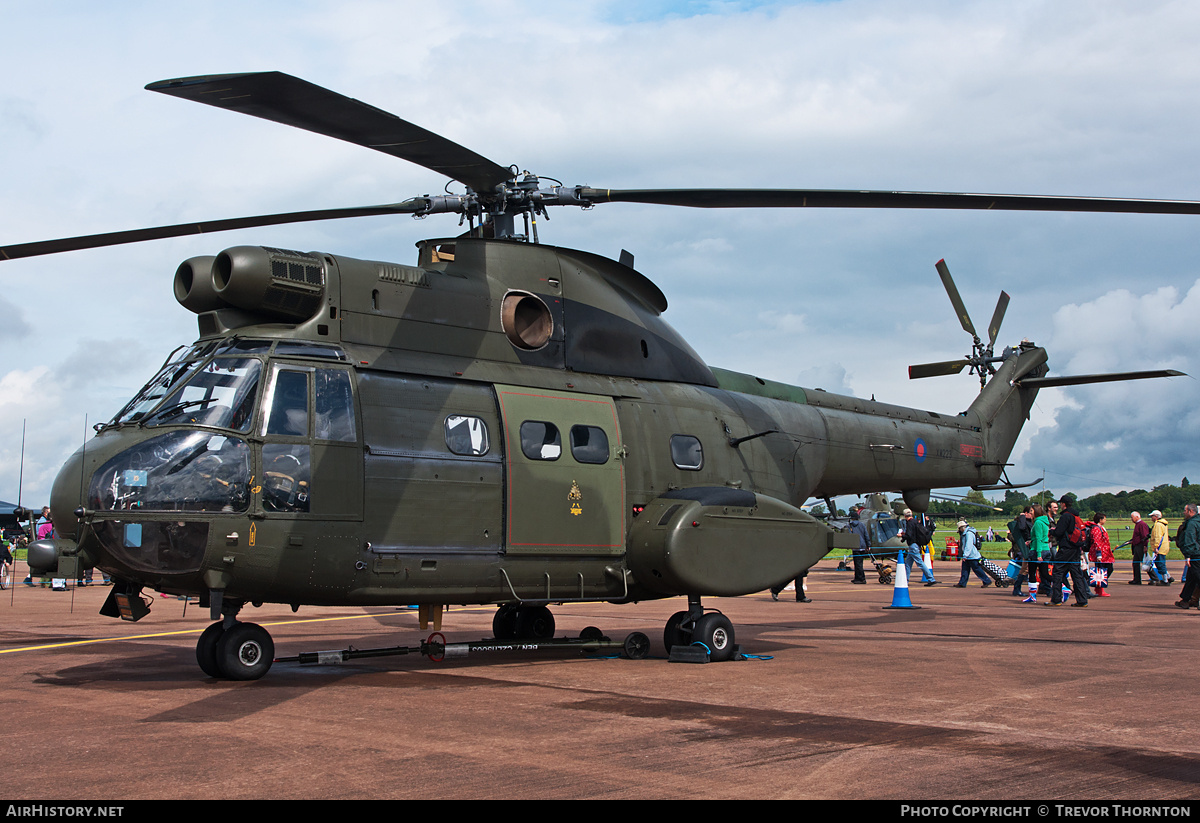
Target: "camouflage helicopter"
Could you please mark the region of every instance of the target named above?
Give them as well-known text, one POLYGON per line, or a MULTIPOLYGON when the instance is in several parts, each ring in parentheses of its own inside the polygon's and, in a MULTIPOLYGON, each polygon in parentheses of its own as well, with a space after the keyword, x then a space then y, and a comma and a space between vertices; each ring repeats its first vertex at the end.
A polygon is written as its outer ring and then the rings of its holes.
POLYGON ((1197 202, 910 192, 806 190, 618 190, 546 184, 376 108, 280 72, 189 77, 153 83, 147 89, 327 135, 424 166, 465 185, 465 193, 418 197, 387 205, 253 216, 0 247, 7 259, 230 229, 378 214, 459 214, 469 225, 461 236, 422 241, 413 265, 270 247, 240 246, 182 262, 173 279, 176 299, 198 316, 199 338, 174 352, 134 397, 66 462, 54 484, 50 502, 58 537, 32 545, 28 562, 38 571, 73 576, 80 566, 99 566, 116 580, 101 614, 135 620, 146 613, 145 590, 198 597, 214 619, 195 646, 199 666, 209 676, 245 681, 265 675, 275 656, 269 632, 238 617, 244 605, 275 602, 293 605, 496 604, 496 638, 546 638, 555 632, 550 604, 583 601, 627 602, 681 596, 688 601, 664 626, 665 646, 703 642, 717 661, 734 655, 736 631, 727 617, 702 606, 702 597, 753 593, 810 568, 832 548, 850 547, 846 537, 800 509, 806 499, 898 489, 909 507, 923 512, 936 487, 1007 488, 1004 466, 1041 387, 1178 374, 1166 371, 1049 378, 1046 351, 1030 342, 993 353, 1007 295, 1002 295, 986 344, 979 339, 943 265, 943 281, 974 346, 962 360, 911 367, 910 377, 977 372, 982 391, 964 413, 942 414, 786 385, 709 366, 663 319, 667 298, 623 253, 620 260, 539 243, 535 219, 549 207, 628 202, 707 208, 816 207, 999 209, 1198 214, 1197 202))
MULTIPOLYGON (((901 519, 909 506, 904 497, 890 500, 884 492, 873 492, 863 496, 865 500, 853 507, 847 516, 814 514, 828 525, 842 532, 848 531, 852 518, 862 521, 866 527, 869 542, 867 559, 874 564, 880 584, 891 584, 894 579, 893 573, 900 551, 908 548, 908 544, 901 539, 901 519)), ((996 507, 964 500, 956 496, 930 493, 929 499, 952 500, 959 504, 999 511, 996 507)), ((844 554, 838 566, 838 570, 849 570, 849 554, 844 554)), ((928 514, 936 523, 937 517, 959 519, 959 515, 928 514)), ((826 501, 828 513, 837 511, 832 501, 826 501)))

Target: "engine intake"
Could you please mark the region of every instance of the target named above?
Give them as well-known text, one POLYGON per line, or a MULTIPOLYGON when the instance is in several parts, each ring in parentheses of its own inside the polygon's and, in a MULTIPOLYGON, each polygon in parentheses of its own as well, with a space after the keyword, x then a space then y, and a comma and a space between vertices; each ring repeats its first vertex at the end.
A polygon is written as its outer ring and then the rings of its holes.
POLYGON ((318 312, 324 302, 326 278, 324 262, 319 255, 267 247, 238 246, 226 250, 217 255, 212 265, 212 281, 214 294, 227 305, 276 319, 295 321, 307 320, 318 312))
POLYGON ((215 294, 212 273, 212 268, 215 257, 209 255, 190 258, 181 263, 175 274, 173 288, 176 299, 184 307, 197 314, 228 307, 227 303, 215 294))

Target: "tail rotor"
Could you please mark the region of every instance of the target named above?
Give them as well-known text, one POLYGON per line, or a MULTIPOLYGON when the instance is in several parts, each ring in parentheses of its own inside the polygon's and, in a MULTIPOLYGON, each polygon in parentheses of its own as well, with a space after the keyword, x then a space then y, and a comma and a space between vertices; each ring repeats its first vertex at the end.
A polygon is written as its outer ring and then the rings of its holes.
POLYGON ((956 374, 969 365, 971 374, 978 374, 982 387, 996 370, 993 364, 1005 359, 994 355, 994 347, 1010 298, 1006 292, 1002 290, 988 329, 988 339, 986 344, 980 339, 944 259, 937 262, 936 268, 962 327, 972 338, 972 348, 970 354, 959 360, 912 365, 908 368, 910 379, 956 374))

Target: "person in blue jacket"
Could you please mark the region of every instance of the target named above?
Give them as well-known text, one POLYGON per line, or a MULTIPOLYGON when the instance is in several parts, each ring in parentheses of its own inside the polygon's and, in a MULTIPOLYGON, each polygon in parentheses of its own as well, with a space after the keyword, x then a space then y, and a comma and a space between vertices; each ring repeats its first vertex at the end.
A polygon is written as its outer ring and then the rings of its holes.
POLYGON ((976 530, 965 521, 959 521, 958 530, 961 536, 960 545, 962 556, 962 570, 959 582, 953 585, 959 588, 965 588, 972 569, 982 581, 982 588, 988 588, 992 581, 981 564, 982 556, 979 550, 979 539, 976 530))

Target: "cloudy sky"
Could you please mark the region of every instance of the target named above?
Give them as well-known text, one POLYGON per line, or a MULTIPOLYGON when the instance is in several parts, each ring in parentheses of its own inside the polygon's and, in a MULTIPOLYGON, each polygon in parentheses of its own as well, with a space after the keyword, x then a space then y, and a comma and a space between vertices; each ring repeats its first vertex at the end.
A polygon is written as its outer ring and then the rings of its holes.
MULTIPOLYGON (((231 216, 389 202, 442 191, 446 181, 430 171, 352 145, 142 90, 152 80, 203 74, 278 69, 376 105, 493 158, 571 183, 616 188, 703 186, 931 190, 1200 199, 1196 135, 1200 133, 1200 3, 1108 0, 835 0, 831 2, 371 2, 0 2, 0 244, 231 216)), ((559 209, 541 227, 542 241, 615 256, 625 247, 671 301, 667 317, 711 364, 791 383, 946 412, 963 410, 979 388, 970 375, 909 382, 908 364, 956 358, 970 349, 933 268, 945 257, 978 327, 986 326, 1001 287, 1012 295, 1000 343, 1029 338, 1050 350, 1052 374, 1165 367, 1200 373, 1200 217, 913 211, 713 211, 613 204, 590 211, 559 209)), ((23 503, 44 502, 55 472, 92 424, 109 419, 173 349, 197 336, 195 316, 175 304, 170 281, 181 260, 246 242, 413 263, 418 238, 457 233, 455 217, 383 217, 251 230, 0 263, 0 499, 17 499, 22 423, 26 426, 23 503)), ((1054 491, 1130 488, 1199 479, 1200 382, 1191 378, 1042 391, 1009 475, 1018 482, 1042 476, 1054 491)))

